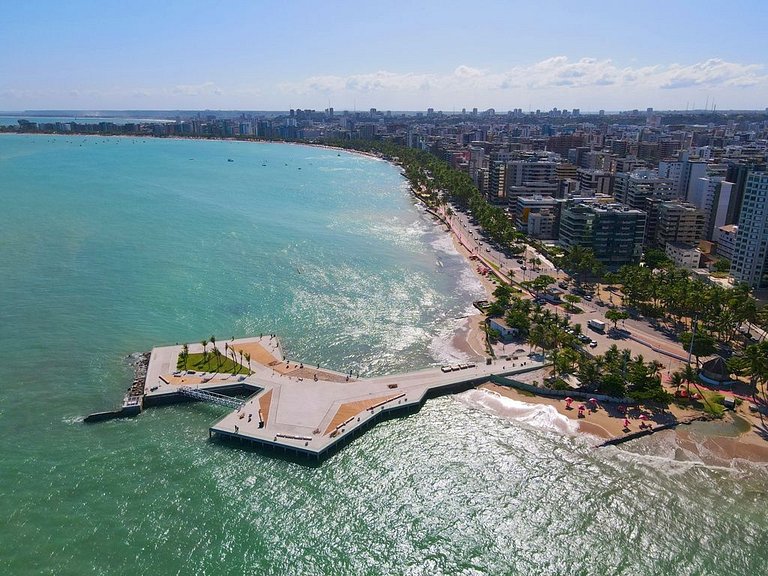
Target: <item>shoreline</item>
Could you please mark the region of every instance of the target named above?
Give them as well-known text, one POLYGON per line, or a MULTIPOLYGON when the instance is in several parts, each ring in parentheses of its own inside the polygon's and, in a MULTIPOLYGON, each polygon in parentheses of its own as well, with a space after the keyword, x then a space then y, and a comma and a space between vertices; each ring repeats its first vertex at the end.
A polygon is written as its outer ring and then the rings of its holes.
MULTIPOLYGON (((749 413, 745 403, 734 413, 750 423, 748 430, 738 435, 704 434, 692 428, 686 428, 673 431, 680 446, 686 450, 700 454, 702 449, 719 458, 727 460, 740 459, 768 463, 768 443, 765 435, 768 430, 757 416, 749 413)), ((413 188, 413 183, 405 177, 399 164, 380 155, 330 145, 301 142, 262 140, 243 140, 230 138, 162 137, 150 136, 42 133, 9 133, 18 136, 52 136, 66 138, 80 137, 102 139, 110 138, 183 140, 236 142, 264 144, 290 144, 353 154, 389 163, 398 170, 410 187, 410 193, 418 204, 422 205, 431 216, 434 224, 450 235, 454 248, 463 258, 483 287, 490 301, 496 285, 485 276, 478 273, 475 261, 470 260, 471 253, 461 243, 456 234, 439 215, 434 213, 418 195, 413 188)), ((603 439, 620 438, 626 435, 622 426, 623 419, 607 413, 603 408, 588 412, 584 419, 578 420, 576 410, 567 411, 562 400, 524 394, 516 390, 491 384, 483 384, 479 388, 489 390, 511 399, 529 404, 551 405, 562 415, 579 422, 580 433, 603 439)), ((477 313, 466 316, 445 340, 452 348, 461 352, 473 360, 483 359, 487 356, 482 321, 485 315, 477 313)), ((673 406, 670 411, 679 421, 700 413, 673 406)), ((630 433, 638 431, 639 422, 631 418, 630 433)))
MULTIPOLYGON (((385 162, 396 168, 402 177, 409 185, 409 195, 436 219, 432 222, 436 227, 447 226, 439 217, 435 215, 415 192, 413 184, 404 174, 401 165, 378 154, 319 143, 216 137, 206 138, 191 136, 177 136, 132 135, 118 134, 112 135, 46 132, 27 133, 23 132, 1 132, 5 134, 20 136, 52 136, 65 138, 80 137, 101 139, 105 138, 144 139, 182 141, 190 140, 197 141, 214 141, 253 144, 275 144, 322 149, 355 155, 374 160, 385 162)), ((474 314, 469 316, 453 332, 448 342, 452 348, 467 356, 469 360, 479 360, 486 358, 485 333, 478 325, 480 318, 484 318, 484 314, 474 314)), ((472 272, 480 281, 486 293, 486 299, 492 298, 494 286, 487 278, 478 273, 469 257, 469 252, 461 245, 453 231, 443 229, 449 234, 457 252, 464 257, 472 272)))
MULTIPOLYGON (((755 464, 768 465, 768 442, 760 434, 753 419, 744 407, 727 413, 722 420, 715 419, 698 422, 700 412, 673 405, 664 413, 659 415, 638 407, 628 411, 629 428, 624 429, 624 415, 618 413, 617 406, 599 403, 595 409, 587 409, 583 418, 578 416, 578 401, 569 409, 563 399, 536 395, 489 382, 481 385, 476 389, 505 398, 530 405, 550 406, 559 414, 578 424, 578 435, 592 440, 598 446, 603 446, 606 441, 623 438, 638 432, 645 421, 638 416, 642 413, 648 415, 650 424, 655 430, 646 437, 661 434, 667 435, 676 455, 686 461, 700 461, 705 464, 723 466, 737 460, 744 460, 755 464), (748 423, 748 429, 736 433, 744 423, 748 423)), ((546 373, 546 368, 519 376, 515 379, 532 381, 536 378, 542 379, 546 373)))

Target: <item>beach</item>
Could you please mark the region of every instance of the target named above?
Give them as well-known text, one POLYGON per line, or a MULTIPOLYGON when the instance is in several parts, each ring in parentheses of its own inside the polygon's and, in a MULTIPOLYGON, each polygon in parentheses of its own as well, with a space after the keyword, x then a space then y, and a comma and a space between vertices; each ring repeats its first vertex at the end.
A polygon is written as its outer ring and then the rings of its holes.
MULTIPOLYGON (((600 404, 583 412, 583 417, 579 416, 578 406, 585 403, 577 401, 569 408, 563 399, 535 395, 509 387, 489 383, 479 387, 486 391, 523 403, 552 406, 560 414, 577 422, 579 433, 595 438, 599 442, 623 438, 644 430, 673 426, 667 433, 675 435, 675 440, 682 449, 707 462, 719 462, 741 459, 753 462, 768 463, 768 426, 759 413, 752 413, 745 401, 732 412, 728 412, 722 420, 709 421, 706 430, 701 426, 686 426, 702 417, 702 412, 672 403, 667 410, 630 409, 625 413, 619 411, 617 404, 600 404), (734 416, 745 423, 738 432, 734 433, 734 416), (625 417, 628 423, 625 427, 625 417)), ((485 314, 475 314, 467 317, 454 334, 451 343, 453 347, 474 359, 481 359, 488 355, 485 333, 483 329, 485 314)), ((493 300, 493 293, 497 285, 490 277, 479 272, 476 261, 471 259, 472 254, 459 240, 456 234, 447 228, 456 251, 466 259, 473 272, 482 285, 489 301, 493 300)), ((551 371, 545 368, 540 370, 516 376, 517 380, 527 383, 541 382, 551 371)), ((606 292, 600 296, 607 299, 616 295, 606 292)))

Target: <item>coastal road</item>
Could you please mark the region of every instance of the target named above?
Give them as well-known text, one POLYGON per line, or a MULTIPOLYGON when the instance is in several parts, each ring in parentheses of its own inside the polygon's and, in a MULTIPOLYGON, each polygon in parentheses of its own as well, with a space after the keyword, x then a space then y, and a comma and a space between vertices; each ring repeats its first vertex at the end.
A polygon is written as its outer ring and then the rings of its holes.
POLYGON ((559 277, 559 272, 552 263, 530 246, 526 245, 526 251, 520 255, 510 257, 493 247, 483 235, 482 229, 471 222, 470 217, 459 211, 455 207, 451 206, 453 212, 450 216, 443 214, 461 243, 465 245, 473 255, 481 255, 487 260, 499 267, 501 272, 519 282, 534 280, 544 273, 554 277, 559 277), (531 260, 540 259, 541 265, 534 269, 531 260))
MULTIPOLYGON (((613 323, 605 319, 604 313, 609 309, 606 304, 598 300, 588 301, 583 299, 577 304, 584 312, 574 315, 569 315, 571 324, 581 324, 582 332, 597 342, 596 348, 587 347, 593 354, 604 354, 614 343, 621 349, 627 348, 632 351, 633 357, 641 354, 646 361, 654 359, 668 367, 674 368, 687 356, 686 351, 678 344, 671 341, 655 331, 648 323, 643 321, 627 320, 624 326, 629 332, 629 336, 619 338, 587 328, 588 319, 602 320, 609 328, 613 323)), ((494 248, 484 239, 480 228, 471 222, 468 216, 452 207, 453 215, 443 214, 461 243, 474 255, 481 255, 485 260, 498 266, 502 273, 513 278, 517 282, 534 280, 544 273, 558 279, 568 279, 568 277, 534 249, 526 244, 526 251, 519 256, 509 257, 494 248), (531 260, 538 259, 542 262, 537 270, 532 269, 531 260)), ((561 307, 551 304, 544 305, 561 315, 566 313, 561 307)))

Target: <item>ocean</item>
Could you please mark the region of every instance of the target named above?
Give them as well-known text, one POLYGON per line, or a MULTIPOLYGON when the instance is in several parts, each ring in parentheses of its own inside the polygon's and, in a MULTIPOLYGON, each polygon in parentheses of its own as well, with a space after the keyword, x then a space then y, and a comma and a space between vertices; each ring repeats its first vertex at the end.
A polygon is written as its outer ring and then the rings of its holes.
POLYGON ((147 410, 139 418, 87 426, 81 420, 88 413, 117 406, 133 375, 126 356, 161 344, 277 332, 289 357, 363 375, 394 373, 462 358, 447 342, 482 291, 467 262, 455 251, 449 238, 411 198, 399 169, 383 161, 329 149, 280 144, 69 136, 0 135, 0 424, 0 574, 198 574, 757 574, 768 559, 767 468, 739 461, 707 466, 677 446, 673 432, 616 448, 599 449, 553 411, 475 391, 429 401, 418 414, 381 423, 320 466, 208 441, 207 427, 222 415, 221 408, 195 404, 147 410))

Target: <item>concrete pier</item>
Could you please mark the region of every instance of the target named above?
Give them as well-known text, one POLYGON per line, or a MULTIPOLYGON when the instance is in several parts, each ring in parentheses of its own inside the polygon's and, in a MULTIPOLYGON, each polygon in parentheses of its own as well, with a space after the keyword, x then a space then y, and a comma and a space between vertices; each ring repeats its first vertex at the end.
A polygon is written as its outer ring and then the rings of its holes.
MULTIPOLYGON (((220 394, 251 393, 242 406, 226 415, 210 427, 209 436, 239 440, 270 448, 296 453, 315 459, 323 458, 378 421, 394 414, 417 410, 428 397, 463 391, 487 381, 491 375, 512 374, 538 368, 543 363, 523 355, 479 364, 462 363, 451 366, 436 367, 403 374, 361 379, 335 371, 284 358, 277 337, 264 336, 227 341, 228 347, 251 354, 250 375, 216 374, 174 370, 182 346, 159 347, 152 350, 147 373, 143 402, 144 407, 190 400, 189 396, 181 393, 181 387, 215 392, 220 394)), ((190 353, 202 352, 202 345, 189 345, 190 353)))

